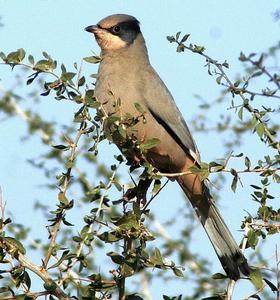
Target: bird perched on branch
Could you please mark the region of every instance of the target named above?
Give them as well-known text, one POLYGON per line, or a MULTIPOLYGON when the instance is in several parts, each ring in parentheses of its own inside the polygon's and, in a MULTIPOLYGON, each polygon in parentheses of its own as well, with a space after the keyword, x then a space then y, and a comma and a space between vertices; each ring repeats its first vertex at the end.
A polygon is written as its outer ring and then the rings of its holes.
MULTIPOLYGON (((186 123, 182 115, 177 107, 171 94, 159 76, 150 64, 145 41, 141 32, 139 22, 135 17, 122 14, 116 14, 104 18, 96 25, 89 26, 84 29, 94 34, 96 40, 101 49, 101 62, 99 67, 95 90, 95 96, 102 105, 108 115, 127 116, 139 116, 139 110, 144 112, 142 121, 135 122, 133 129, 127 131, 130 138, 136 137, 140 143, 156 138, 159 142, 145 152, 145 159, 159 171, 171 173, 184 173, 184 175, 177 176, 176 179, 194 208, 208 236, 223 267, 229 278, 236 280, 240 277, 240 272, 247 276, 251 272, 246 260, 214 203, 207 187, 197 174, 192 174, 189 169, 193 166, 199 167, 200 161, 199 152, 186 123)), ((122 143, 116 139, 115 143, 122 149, 122 143)), ((124 155, 128 157, 134 155, 126 151, 124 155)), ((110 130, 109 125, 106 130, 110 130)))

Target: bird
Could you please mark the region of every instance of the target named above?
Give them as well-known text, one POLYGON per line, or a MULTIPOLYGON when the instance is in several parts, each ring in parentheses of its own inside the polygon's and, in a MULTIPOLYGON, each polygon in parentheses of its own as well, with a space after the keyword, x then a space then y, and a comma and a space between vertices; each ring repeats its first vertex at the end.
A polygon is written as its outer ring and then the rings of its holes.
MULTIPOLYGON (((102 108, 108 116, 129 116, 135 119, 139 114, 139 104, 144 114, 144 119, 135 123, 133 128, 126 131, 130 139, 136 138, 141 143, 155 139, 159 142, 145 152, 144 159, 152 165, 156 170, 170 174, 180 174, 175 178, 193 207, 211 242, 224 270, 229 278, 236 281, 240 278, 241 274, 248 276, 251 270, 245 257, 233 237, 217 207, 204 180, 197 174, 190 172, 192 166, 200 167, 200 154, 190 131, 170 92, 150 63, 146 44, 140 28, 140 23, 135 17, 125 14, 114 14, 104 18, 95 25, 91 25, 84 28, 88 32, 93 33, 97 43, 101 49, 101 61, 99 65, 94 94, 97 100, 102 104, 102 108)), ((137 159, 137 154, 126 150, 125 155, 130 159, 137 159)), ((122 151, 124 147, 120 139, 113 140, 122 151)), ((109 124, 104 130, 110 131, 109 124)))

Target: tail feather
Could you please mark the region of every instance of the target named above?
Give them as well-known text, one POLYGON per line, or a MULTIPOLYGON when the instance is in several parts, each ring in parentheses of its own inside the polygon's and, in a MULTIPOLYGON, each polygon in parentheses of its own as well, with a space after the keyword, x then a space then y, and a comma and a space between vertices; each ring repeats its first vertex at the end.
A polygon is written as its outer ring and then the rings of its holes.
POLYGON ((240 272, 247 276, 250 272, 250 268, 245 257, 244 256, 241 251, 224 221, 212 199, 210 194, 208 188, 204 185, 202 194, 198 195, 191 193, 184 183, 184 180, 178 180, 178 182, 189 199, 197 214, 209 238, 220 261, 229 278, 236 280, 240 278, 240 272))

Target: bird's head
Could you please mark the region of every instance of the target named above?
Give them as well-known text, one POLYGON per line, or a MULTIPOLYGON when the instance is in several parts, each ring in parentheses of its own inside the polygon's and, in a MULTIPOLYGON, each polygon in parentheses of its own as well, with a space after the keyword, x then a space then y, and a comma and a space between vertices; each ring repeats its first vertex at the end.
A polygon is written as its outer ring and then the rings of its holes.
POLYGON ((121 14, 116 14, 107 17, 103 19, 96 25, 92 25, 85 28, 85 30, 94 34, 97 42, 103 51, 114 51, 130 46, 135 40, 139 34, 141 34, 139 21, 134 17, 129 15, 121 14))

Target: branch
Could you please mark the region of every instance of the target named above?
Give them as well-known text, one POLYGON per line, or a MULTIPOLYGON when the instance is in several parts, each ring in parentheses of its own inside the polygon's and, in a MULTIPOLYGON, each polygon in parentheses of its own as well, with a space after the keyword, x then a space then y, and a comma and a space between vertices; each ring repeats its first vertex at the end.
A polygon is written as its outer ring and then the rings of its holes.
POLYGON ((32 262, 22 253, 19 250, 14 244, 8 241, 4 238, 0 238, 0 246, 4 249, 15 259, 24 267, 28 269, 40 277, 49 288, 48 292, 53 295, 57 297, 61 300, 71 300, 71 296, 70 298, 56 283, 45 269, 36 265, 32 262))
MULTIPOLYGON (((30 296, 32 300, 33 299, 37 299, 37 298, 42 296, 46 296, 50 294, 50 292, 44 291, 42 292, 30 292, 26 294, 26 296, 30 296)), ((19 295, 14 295, 16 296, 11 296, 1 297, 1 300, 17 300, 19 295)))
MULTIPOLYGON (((64 216, 63 215, 63 214, 64 209, 59 215, 59 219, 58 219, 53 227, 53 230, 50 232, 51 240, 43 263, 45 268, 47 267, 49 260, 52 255, 53 250, 56 244, 56 240, 58 232, 59 232, 60 226, 64 216)), ((82 122, 79 130, 73 143, 70 143, 71 151, 69 161, 73 163, 75 159, 76 151, 78 143, 82 135, 85 131, 85 126, 84 122, 82 122)), ((71 180, 71 176, 72 166, 67 169, 67 172, 64 179, 63 186, 61 189, 61 193, 62 193, 64 197, 67 191, 71 180)))
MULTIPOLYGON (((272 98, 280 99, 280 96, 274 94, 272 95, 264 93, 249 91, 248 89, 235 87, 235 91, 236 91, 240 93, 246 94, 246 93, 252 96, 258 96, 272 98)), ((221 85, 227 87, 225 88, 230 88, 232 87, 226 84, 222 83, 221 84, 221 85)))
MULTIPOLYGON (((181 49, 186 49, 192 52, 200 55, 205 58, 207 63, 210 64, 214 65, 219 71, 222 78, 224 78, 228 85, 230 90, 231 91, 235 94, 236 94, 242 99, 244 104, 243 103, 244 108, 248 111, 263 125, 264 129, 264 131, 269 141, 278 152, 279 154, 280 152, 280 144, 271 133, 265 123, 262 119, 262 117, 259 112, 252 107, 248 102, 248 100, 244 95, 244 94, 239 88, 235 87, 234 83, 231 81, 225 72, 223 68, 223 65, 216 60, 213 59, 209 56, 202 51, 204 51, 204 47, 193 46, 194 45, 187 46, 181 42, 174 38, 173 42, 175 41, 181 49)), ((268 73, 266 69, 263 67, 264 70, 262 70, 272 81, 276 83, 278 87, 280 87, 280 83, 277 82, 277 81, 272 75, 268 73)))
POLYGON ((253 61, 249 56, 248 61, 250 62, 265 74, 267 75, 272 82, 276 85, 279 90, 280 88, 280 82, 273 76, 267 71, 266 67, 261 65, 259 62, 255 61, 253 61))
MULTIPOLYGON (((260 173, 268 171, 268 170, 274 173, 278 172, 280 169, 280 168, 268 169, 270 168, 258 168, 250 169, 246 168, 246 169, 235 170, 237 174, 244 173, 260 173)), ((181 176, 194 174, 193 172, 189 171, 184 171, 186 172, 171 173, 167 173, 157 172, 156 174, 160 176, 171 177, 176 177, 181 176)), ((232 173, 232 170, 230 169, 224 168, 220 170, 214 171, 210 170, 212 169, 210 167, 209 173, 219 173, 223 172, 228 173, 232 173)))

